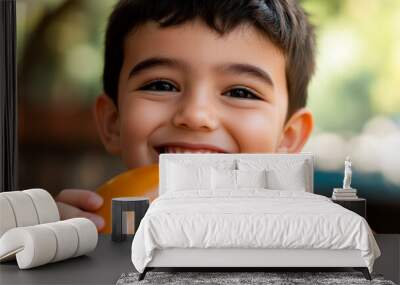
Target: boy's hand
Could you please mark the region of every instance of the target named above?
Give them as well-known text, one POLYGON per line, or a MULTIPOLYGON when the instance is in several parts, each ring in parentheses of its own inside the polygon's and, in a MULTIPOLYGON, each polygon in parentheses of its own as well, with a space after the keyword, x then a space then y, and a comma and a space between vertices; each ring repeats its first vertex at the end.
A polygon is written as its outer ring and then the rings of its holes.
POLYGON ((55 199, 60 213, 61 220, 73 218, 78 217, 84 217, 89 219, 94 222, 98 230, 101 230, 105 225, 104 219, 100 216, 93 213, 91 213, 97 210, 103 205, 103 201, 102 197, 93 191, 77 189, 64 189, 57 195, 55 199))

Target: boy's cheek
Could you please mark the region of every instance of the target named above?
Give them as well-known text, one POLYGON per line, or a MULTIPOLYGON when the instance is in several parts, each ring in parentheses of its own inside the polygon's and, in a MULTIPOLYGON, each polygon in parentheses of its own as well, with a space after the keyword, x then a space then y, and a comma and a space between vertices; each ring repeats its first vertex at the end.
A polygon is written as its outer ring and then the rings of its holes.
POLYGON ((260 152, 275 152, 281 134, 282 126, 281 128, 282 123, 277 118, 269 117, 262 113, 255 112, 244 115, 244 114, 233 116, 231 117, 229 130, 231 134, 235 139, 239 146, 239 151, 243 153, 260 152))
POLYGON ((147 102, 144 100, 133 100, 130 102, 125 101, 125 106, 122 107, 120 117, 121 115, 120 137, 121 135, 121 153, 122 159, 128 168, 134 168, 156 163, 158 154, 155 152, 149 144, 152 135, 162 124, 168 120, 168 115, 161 106, 162 105, 152 102, 147 102))
POLYGON ((125 137, 124 140, 129 144, 133 139, 138 140, 143 140, 147 139, 150 134, 163 122, 167 119, 167 115, 162 105, 150 101, 146 102, 146 100, 132 100, 131 102, 127 102, 123 112, 121 112, 121 129, 122 133, 125 137))

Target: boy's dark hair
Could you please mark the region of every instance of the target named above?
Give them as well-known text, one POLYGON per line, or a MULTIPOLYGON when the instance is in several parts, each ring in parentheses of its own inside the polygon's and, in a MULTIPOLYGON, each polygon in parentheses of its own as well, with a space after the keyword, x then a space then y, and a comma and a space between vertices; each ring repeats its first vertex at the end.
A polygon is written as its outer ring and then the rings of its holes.
POLYGON ((298 3, 298 0, 149 0, 120 0, 116 5, 109 19, 106 33, 105 48, 105 60, 103 78, 104 91, 117 105, 118 86, 119 76, 123 62, 123 45, 125 37, 134 29, 148 21, 157 21, 161 28, 181 24, 199 18, 211 28, 221 35, 230 31, 241 24, 250 24, 256 27, 272 41, 276 46, 282 50, 286 60, 286 74, 289 102, 287 118, 300 108, 306 106, 307 96, 307 87, 315 68, 315 40, 314 29, 308 21, 307 16, 298 3))

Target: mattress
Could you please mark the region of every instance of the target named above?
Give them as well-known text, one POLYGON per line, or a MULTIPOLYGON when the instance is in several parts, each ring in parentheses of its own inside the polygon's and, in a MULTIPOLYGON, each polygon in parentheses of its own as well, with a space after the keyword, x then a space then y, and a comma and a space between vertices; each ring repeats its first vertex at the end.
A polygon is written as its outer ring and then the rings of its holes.
POLYGON ((381 254, 367 222, 360 216, 334 203, 326 197, 307 192, 260 189, 243 189, 239 191, 221 191, 215 194, 194 189, 186 191, 168 192, 154 200, 139 226, 132 243, 132 263, 140 273, 152 259, 156 249, 180 248, 197 248, 201 249, 214 248, 292 249, 334 249, 359 250, 368 269, 372 272, 374 260, 381 254))

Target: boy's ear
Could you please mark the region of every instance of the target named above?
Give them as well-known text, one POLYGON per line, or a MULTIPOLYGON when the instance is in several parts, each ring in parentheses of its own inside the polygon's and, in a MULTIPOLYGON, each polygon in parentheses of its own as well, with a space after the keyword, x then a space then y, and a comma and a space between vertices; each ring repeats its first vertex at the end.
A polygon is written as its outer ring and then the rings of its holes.
POLYGON ((114 154, 120 154, 120 133, 119 116, 117 108, 111 98, 105 94, 101 94, 98 98, 97 96, 93 111, 98 132, 103 144, 108 152, 114 154))
POLYGON ((311 112, 307 108, 302 108, 293 114, 290 118, 285 125, 282 135, 281 140, 278 146, 277 152, 286 153, 296 153, 300 152, 310 136, 313 128, 313 117, 311 112))

